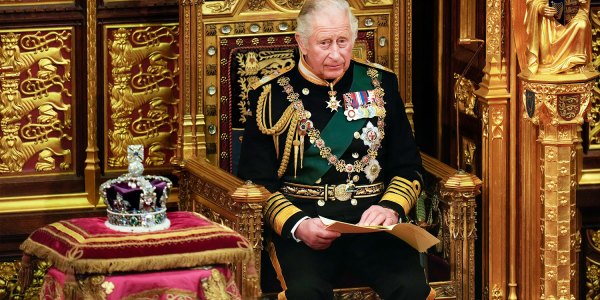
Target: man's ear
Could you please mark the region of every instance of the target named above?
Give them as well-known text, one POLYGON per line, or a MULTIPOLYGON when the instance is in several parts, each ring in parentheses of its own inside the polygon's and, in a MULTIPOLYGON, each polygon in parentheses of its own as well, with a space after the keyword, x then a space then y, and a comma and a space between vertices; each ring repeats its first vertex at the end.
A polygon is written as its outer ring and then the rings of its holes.
POLYGON ((295 33, 295 39, 301 51, 301 53, 307 53, 306 44, 305 46, 303 38, 298 34, 300 33, 295 33))

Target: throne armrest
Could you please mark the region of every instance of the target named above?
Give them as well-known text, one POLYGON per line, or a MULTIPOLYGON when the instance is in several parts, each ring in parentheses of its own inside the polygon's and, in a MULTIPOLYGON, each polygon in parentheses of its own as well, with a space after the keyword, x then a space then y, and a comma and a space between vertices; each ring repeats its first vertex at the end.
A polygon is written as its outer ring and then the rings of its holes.
POLYGON ((254 298, 260 294, 260 286, 257 278, 260 278, 263 224, 262 219, 262 209, 269 193, 264 187, 249 182, 245 182, 228 172, 203 160, 194 158, 185 161, 178 171, 180 191, 180 209, 197 212, 216 222, 223 224, 242 234, 253 245, 254 259, 253 270, 242 264, 235 266, 236 282, 240 288, 243 299, 254 298), (257 276, 250 276, 255 272, 257 276))
POLYGON ((455 169, 428 155, 421 153, 424 168, 429 173, 439 179, 441 184, 439 205, 442 212, 442 241, 444 256, 450 263, 451 280, 447 282, 434 282, 430 285, 436 290, 438 297, 455 297, 459 299, 475 299, 475 290, 472 279, 475 273, 474 263, 476 231, 476 197, 480 192, 482 181, 474 175, 455 169))

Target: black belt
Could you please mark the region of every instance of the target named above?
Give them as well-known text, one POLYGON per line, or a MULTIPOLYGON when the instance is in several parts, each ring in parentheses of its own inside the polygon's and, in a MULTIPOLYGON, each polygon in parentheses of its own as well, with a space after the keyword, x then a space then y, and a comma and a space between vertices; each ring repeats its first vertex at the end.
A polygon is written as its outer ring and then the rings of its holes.
POLYGON ((318 200, 318 205, 323 206, 326 201, 344 201, 351 200, 352 205, 356 205, 357 201, 356 199, 372 197, 382 194, 384 190, 384 183, 377 183, 366 185, 340 184, 338 185, 305 185, 287 182, 284 182, 281 188, 281 192, 285 195, 289 195, 297 198, 318 200))

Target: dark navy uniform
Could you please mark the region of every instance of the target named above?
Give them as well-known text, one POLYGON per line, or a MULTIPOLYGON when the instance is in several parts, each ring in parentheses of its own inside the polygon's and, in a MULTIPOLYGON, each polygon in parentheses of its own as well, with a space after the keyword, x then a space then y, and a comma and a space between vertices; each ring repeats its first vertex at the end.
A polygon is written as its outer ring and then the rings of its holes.
MULTIPOLYGON (((242 146, 238 176, 265 186, 272 194, 264 209, 264 219, 271 233, 270 255, 286 297, 290 299, 332 299, 332 282, 341 266, 352 264, 352 270, 385 299, 425 299, 430 292, 417 251, 399 239, 386 233, 368 234, 346 234, 336 239, 328 249, 316 251, 292 238, 291 231, 301 218, 319 216, 356 224, 366 209, 372 205, 378 204, 393 209, 403 218, 415 203, 421 188, 421 159, 399 94, 396 75, 381 66, 353 60, 344 75, 332 86, 322 85, 304 75, 298 66, 261 80, 249 94, 254 118, 247 120, 242 146), (358 117, 349 118, 348 111, 354 109, 349 100, 364 95, 371 95, 377 84, 383 89, 385 116, 380 119, 370 111, 362 110, 358 117), (310 127, 318 129, 323 142, 337 155, 324 156, 317 143, 291 124, 284 130, 272 130, 289 117, 295 125, 290 113, 309 111, 301 117, 308 117, 310 127), (335 163, 342 160, 347 164, 362 167, 357 161, 363 160, 369 164, 360 172, 348 172, 336 168, 335 163), (337 199, 333 186, 348 184, 352 186, 350 199, 337 199), (336 112, 327 107, 332 90, 341 105, 336 112), (303 151, 293 150, 303 135, 303 151), (301 101, 302 109, 297 108, 297 97, 301 101)), ((363 100, 362 104, 375 106, 371 96, 370 101, 363 100)))

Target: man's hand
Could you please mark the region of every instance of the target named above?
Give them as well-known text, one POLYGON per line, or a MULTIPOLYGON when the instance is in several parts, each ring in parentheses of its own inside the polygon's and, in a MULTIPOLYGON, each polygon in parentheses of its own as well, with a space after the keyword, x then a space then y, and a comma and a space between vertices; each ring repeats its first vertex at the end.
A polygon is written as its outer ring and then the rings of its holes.
POLYGON ((397 224, 399 218, 397 214, 394 210, 377 205, 371 205, 362 215, 358 225, 363 226, 369 226, 382 225, 384 226, 397 224))
POLYGON ((557 13, 558 12, 556 8, 549 6, 547 6, 543 8, 543 15, 546 17, 554 17, 557 13))
POLYGON ((311 218, 303 221, 299 224, 295 232, 295 236, 311 248, 317 250, 322 250, 326 249, 330 246, 333 241, 341 235, 339 232, 332 231, 325 228, 326 227, 319 218, 311 218))

